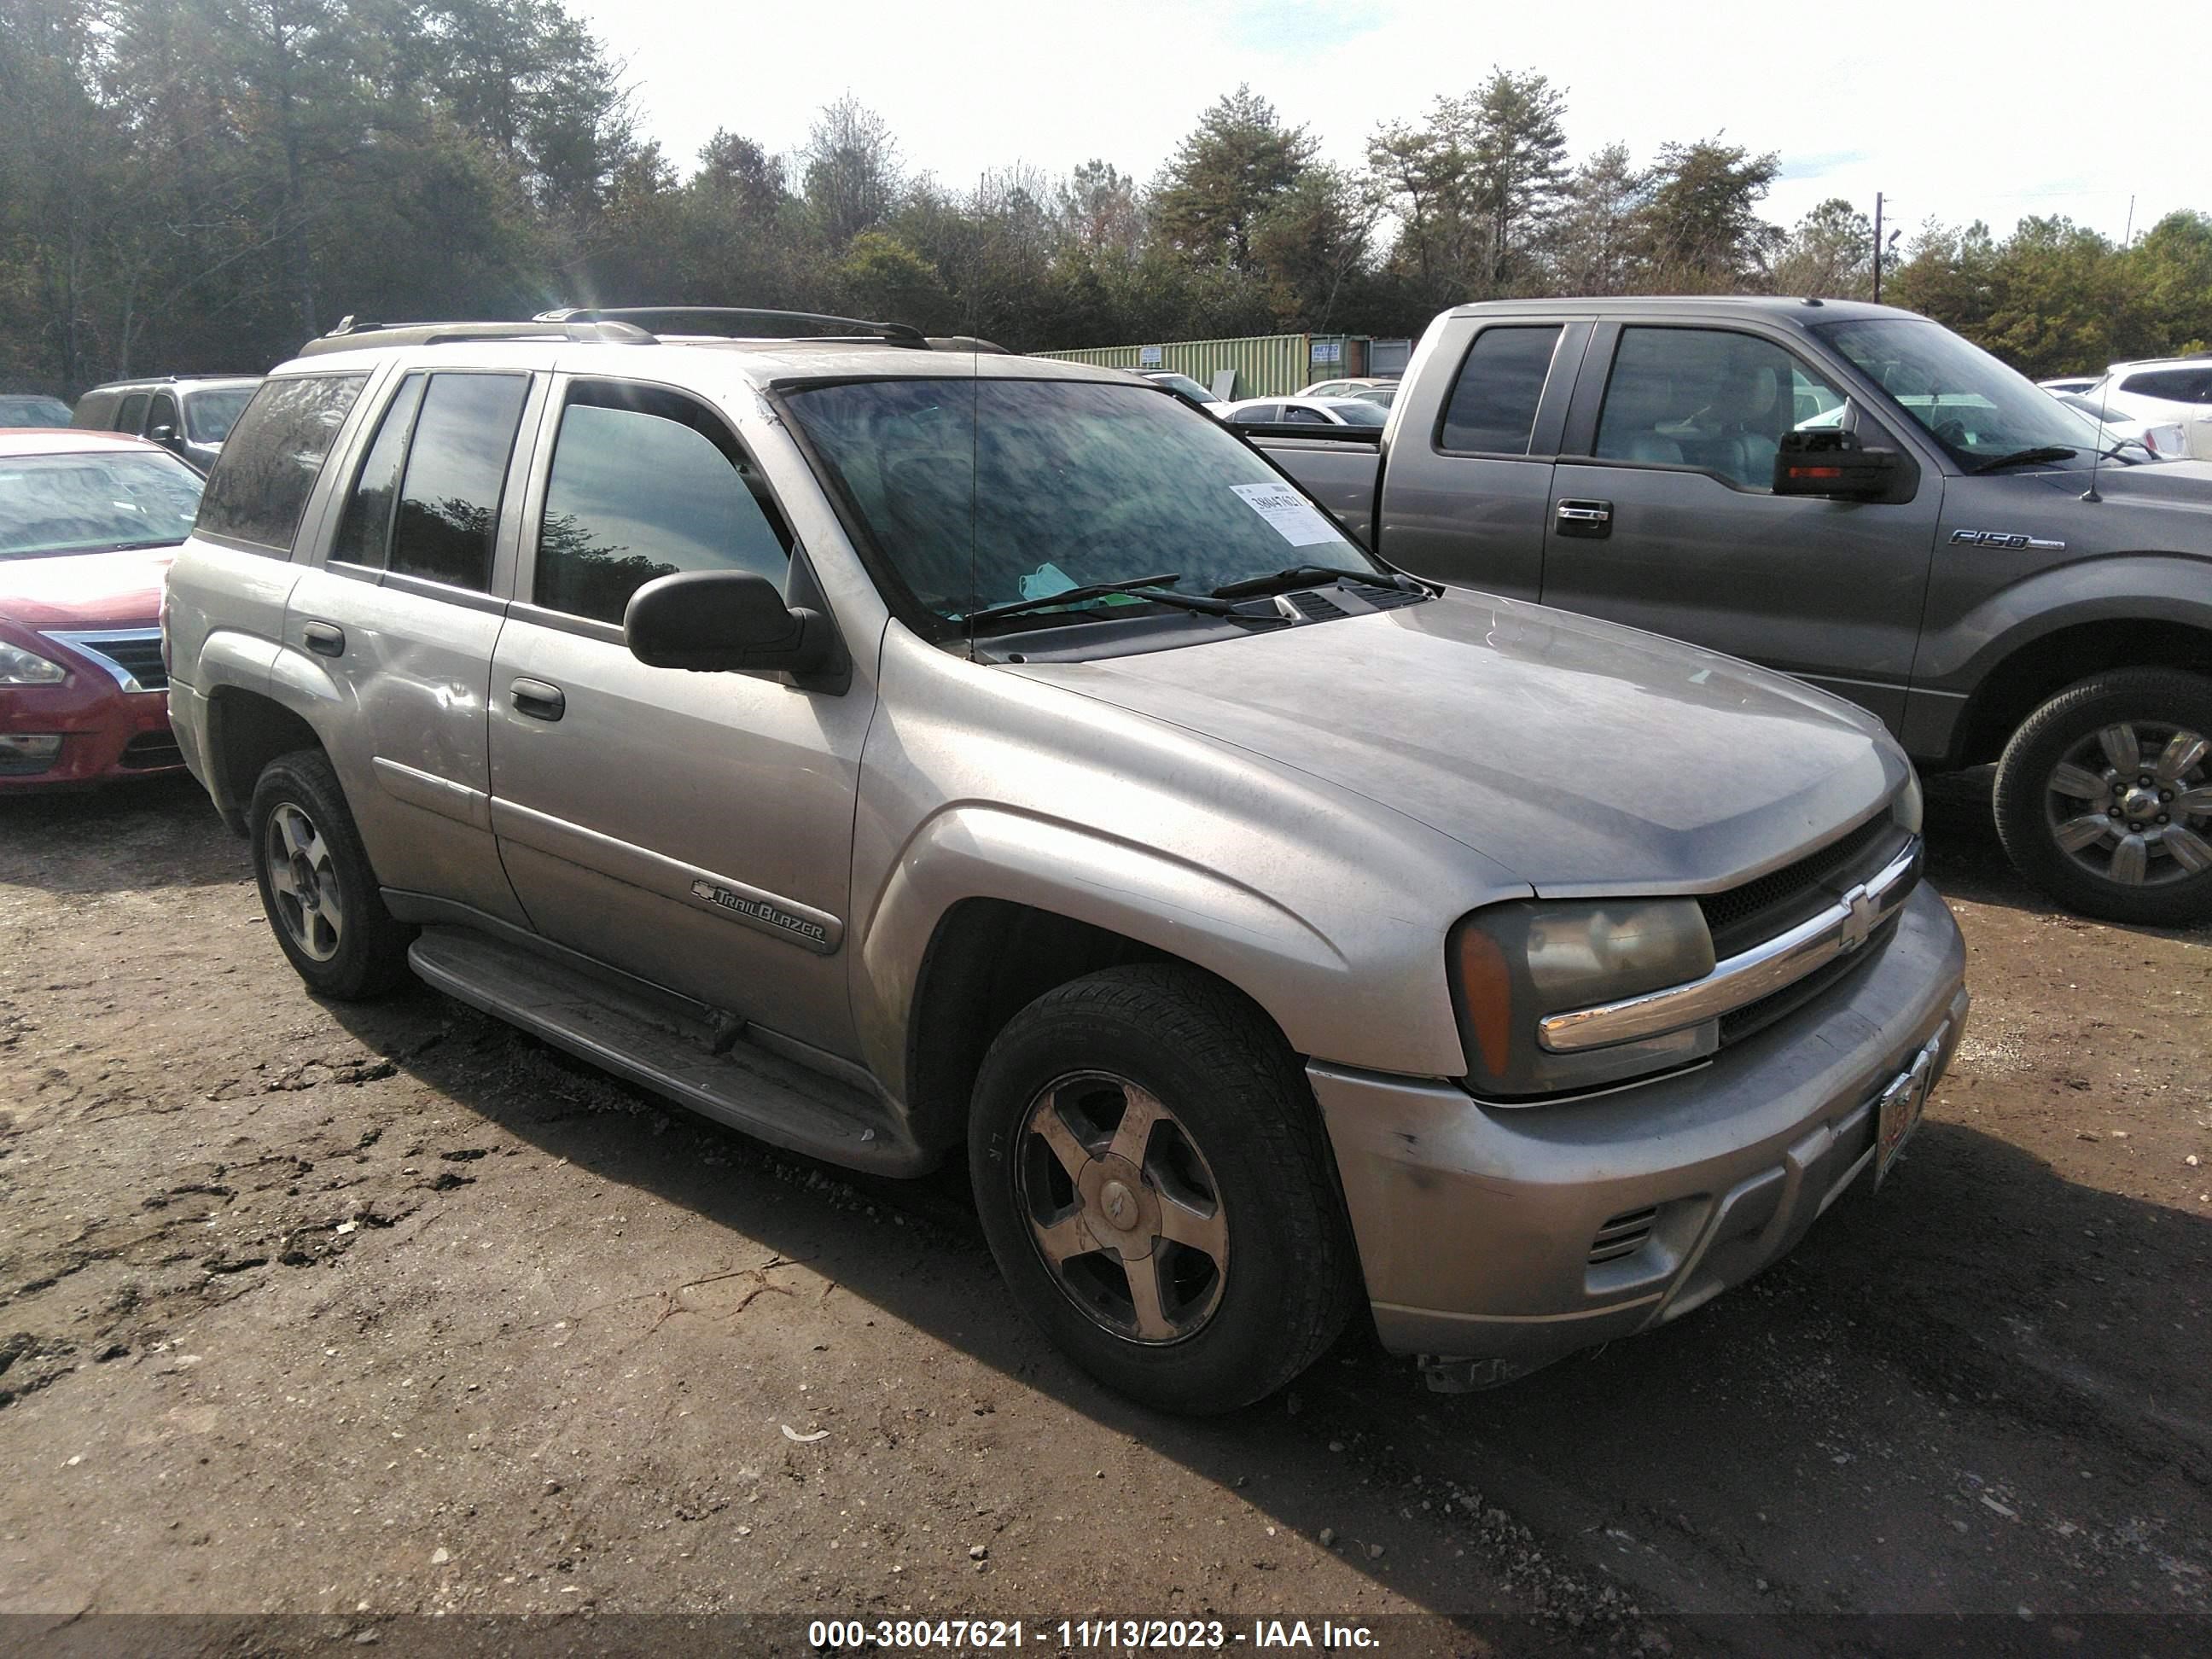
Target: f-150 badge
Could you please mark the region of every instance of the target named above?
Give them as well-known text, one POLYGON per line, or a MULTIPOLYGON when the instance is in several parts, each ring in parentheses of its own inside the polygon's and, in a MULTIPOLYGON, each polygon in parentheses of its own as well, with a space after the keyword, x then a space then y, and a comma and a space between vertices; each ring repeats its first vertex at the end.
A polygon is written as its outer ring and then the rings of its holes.
POLYGON ((2023 533, 1966 529, 1960 529, 1954 532, 1948 539, 1952 544, 1967 544, 2001 549, 2055 551, 2063 551, 2067 544, 2064 541, 2033 538, 2023 533))

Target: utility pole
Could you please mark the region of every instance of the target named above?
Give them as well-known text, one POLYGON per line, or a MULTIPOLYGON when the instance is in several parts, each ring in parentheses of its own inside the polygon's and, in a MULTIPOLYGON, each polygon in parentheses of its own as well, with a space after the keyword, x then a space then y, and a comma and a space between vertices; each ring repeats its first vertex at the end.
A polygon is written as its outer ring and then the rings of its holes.
POLYGON ((1874 222, 1873 301, 1877 304, 1881 302, 1883 255, 1882 234, 1884 199, 1883 193, 1877 191, 1874 222))

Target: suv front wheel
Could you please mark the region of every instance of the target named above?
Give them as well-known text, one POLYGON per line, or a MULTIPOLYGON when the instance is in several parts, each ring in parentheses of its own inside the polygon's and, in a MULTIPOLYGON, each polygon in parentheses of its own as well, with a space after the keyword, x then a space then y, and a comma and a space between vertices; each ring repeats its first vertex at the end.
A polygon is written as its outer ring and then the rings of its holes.
POLYGON ((256 878, 265 913, 285 954, 312 991, 341 1000, 363 1000, 387 992, 407 977, 406 954, 413 931, 393 920, 386 909, 332 767, 321 752, 307 749, 283 755, 264 768, 253 792, 247 816, 256 878))
POLYGON ((977 1207, 994 1254, 1018 1304, 1068 1356, 1109 1387, 1162 1409, 1200 1414, 1229 1411, 1266 1396, 1304 1370, 1340 1333, 1361 1296, 1355 1255, 1317 1109, 1296 1058, 1261 1012, 1230 988, 1180 964, 1141 964, 1099 972, 1048 991, 1014 1016, 989 1049, 976 1085, 969 1155, 977 1207))
POLYGON ((1999 760, 1995 793, 1996 826, 2007 853, 2024 877, 2077 912, 2119 922, 2177 927, 2212 920, 2212 679, 2167 669, 2121 669, 2091 677, 2051 698, 2021 724, 1999 760))

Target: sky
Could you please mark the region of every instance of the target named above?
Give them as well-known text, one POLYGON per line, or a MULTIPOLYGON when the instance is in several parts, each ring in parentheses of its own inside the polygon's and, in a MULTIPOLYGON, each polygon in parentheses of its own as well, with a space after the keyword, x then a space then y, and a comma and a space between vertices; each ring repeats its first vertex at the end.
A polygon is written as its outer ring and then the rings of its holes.
POLYGON ((1378 123, 1419 119, 1435 97, 1469 90, 1495 66, 1540 71, 1565 90, 1567 137, 1576 157, 1619 139, 1644 163, 1666 142, 1713 136, 1781 156, 1782 173, 1762 211, 1786 226, 1827 197, 1843 196, 1870 215, 1879 190, 1892 224, 1985 220, 2002 235, 2027 214, 2064 214, 2117 240, 2181 206, 2212 210, 2197 125, 2207 53, 2190 3, 2133 25, 2075 2, 1706 0, 1670 9, 1583 0, 1571 6, 1395 3, 1392 0, 954 0, 764 5, 750 0, 568 0, 627 67, 646 132, 686 172, 713 131, 725 126, 781 153, 799 146, 820 106, 848 92, 885 117, 908 166, 956 189, 1017 161, 1059 174, 1094 156, 1148 180, 1214 98, 1244 81, 1319 140, 1324 158, 1355 166, 1378 123))

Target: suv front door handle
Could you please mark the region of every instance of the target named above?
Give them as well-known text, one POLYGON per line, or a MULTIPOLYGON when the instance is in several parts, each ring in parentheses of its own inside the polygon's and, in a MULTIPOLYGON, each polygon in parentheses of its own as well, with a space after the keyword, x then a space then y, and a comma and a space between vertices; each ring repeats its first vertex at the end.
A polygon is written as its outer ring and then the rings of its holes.
POLYGON ((336 625, 326 622, 311 621, 303 624, 302 639, 308 650, 333 659, 340 656, 344 650, 345 640, 343 630, 336 625))
POLYGON ((1609 501, 1564 498, 1556 502, 1555 526, 1559 535, 1589 538, 1609 537, 1612 518, 1612 504, 1609 501))
POLYGON ((558 721, 565 712, 565 695, 560 688, 550 683, 531 678, 519 678, 513 681, 510 689, 513 705, 518 713, 531 718, 549 721, 558 721))

